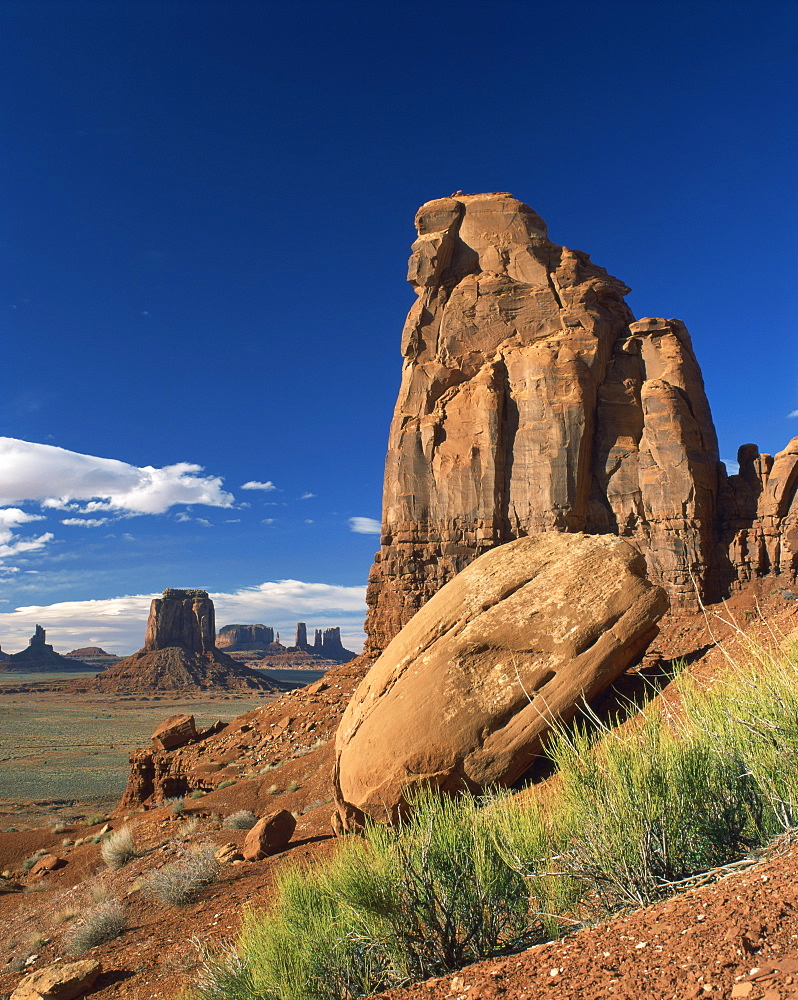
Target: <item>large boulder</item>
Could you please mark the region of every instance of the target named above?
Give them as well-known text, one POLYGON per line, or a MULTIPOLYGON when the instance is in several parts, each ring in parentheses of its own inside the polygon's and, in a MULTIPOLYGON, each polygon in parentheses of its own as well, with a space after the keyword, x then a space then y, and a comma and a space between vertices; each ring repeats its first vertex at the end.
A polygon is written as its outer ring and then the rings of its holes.
POLYGON ((102 970, 101 963, 94 959, 84 959, 75 962, 51 965, 27 975, 18 985, 11 995, 11 1000, 72 1000, 85 994, 93 985, 102 970))
POLYGON ((631 545, 612 536, 547 532, 516 540, 482 554, 430 600, 388 645, 355 693, 343 717, 336 738, 335 796, 340 828, 356 829, 367 816, 382 822, 396 819, 408 789, 422 782, 448 793, 513 783, 531 766, 554 720, 572 719, 580 703, 596 696, 637 660, 657 633, 657 622, 669 607, 666 591, 646 581, 646 559, 631 545))

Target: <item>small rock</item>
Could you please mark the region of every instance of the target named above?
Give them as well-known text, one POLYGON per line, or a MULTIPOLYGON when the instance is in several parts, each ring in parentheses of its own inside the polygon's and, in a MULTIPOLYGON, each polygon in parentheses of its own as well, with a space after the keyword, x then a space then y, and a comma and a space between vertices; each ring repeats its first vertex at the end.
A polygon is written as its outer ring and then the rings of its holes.
POLYGON ((237 860, 243 860, 243 857, 238 847, 232 843, 227 843, 221 847, 216 851, 214 856, 216 860, 223 864, 237 860))
POLYGON ((177 715, 171 717, 160 724, 151 738, 157 749, 170 750, 181 746, 189 742, 196 741, 198 735, 196 729, 193 715, 177 715))
POLYGON ((101 971, 100 961, 89 959, 65 964, 54 964, 30 974, 20 981, 11 996, 11 1000, 72 1000, 83 995, 91 988, 101 971))
POLYGON ((306 691, 309 695, 314 695, 328 689, 329 685, 320 679, 315 682, 307 686, 306 691))
POLYGON ((103 836, 111 832, 112 831, 112 827, 110 823, 105 823, 103 827, 99 831, 98 835, 103 836))
POLYGON ((35 863, 31 868, 29 874, 32 876, 41 875, 46 872, 59 869, 67 864, 66 860, 52 854, 46 854, 35 863))
POLYGON ((284 850, 292 837, 296 824, 296 818, 288 811, 283 809, 272 812, 261 818, 248 833, 241 853, 244 859, 250 861, 255 861, 284 850))

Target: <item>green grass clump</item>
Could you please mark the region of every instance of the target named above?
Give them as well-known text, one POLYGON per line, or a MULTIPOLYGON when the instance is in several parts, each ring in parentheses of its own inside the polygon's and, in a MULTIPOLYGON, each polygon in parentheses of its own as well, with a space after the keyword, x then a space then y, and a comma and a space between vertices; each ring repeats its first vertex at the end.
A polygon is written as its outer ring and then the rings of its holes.
POLYGON ((693 876, 733 862, 798 823, 798 657, 793 650, 769 650, 754 644, 724 676, 705 688, 683 674, 674 683, 682 704, 678 715, 654 701, 623 727, 603 725, 586 707, 582 722, 555 730, 546 750, 558 773, 542 795, 532 789, 524 803, 501 792, 478 800, 465 795, 454 801, 427 791, 409 793, 409 817, 393 829, 371 825, 362 840, 346 839, 334 859, 309 871, 291 867, 282 874, 274 904, 268 912, 248 911, 235 949, 207 957, 194 996, 212 1000, 348 1000, 451 971, 509 949, 561 935, 566 927, 670 895, 689 885, 693 876))
POLYGON ((229 778, 222 781, 217 787, 217 791, 225 788, 230 787, 236 784, 236 779, 229 778))
POLYGON ((64 936, 64 947, 68 954, 73 955, 81 954, 91 948, 115 938, 126 928, 126 916, 124 906, 116 900, 103 903, 88 911, 80 923, 70 928, 64 936))

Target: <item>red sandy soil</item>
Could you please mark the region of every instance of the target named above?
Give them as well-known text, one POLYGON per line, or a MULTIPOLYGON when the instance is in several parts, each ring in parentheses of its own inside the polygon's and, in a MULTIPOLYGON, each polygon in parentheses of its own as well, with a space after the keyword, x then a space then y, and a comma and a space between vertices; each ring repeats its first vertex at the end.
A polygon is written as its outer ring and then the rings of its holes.
MULTIPOLYGON (((316 862, 335 850, 336 841, 330 837, 332 733, 364 666, 353 662, 328 673, 330 688, 321 695, 311 695, 304 689, 289 693, 240 718, 201 749, 183 748, 187 767, 215 758, 237 776, 236 784, 187 801, 184 815, 177 821, 166 806, 112 818, 114 830, 128 822, 142 856, 116 872, 105 872, 96 843, 65 849, 61 841, 96 833, 100 827, 71 827, 56 834, 49 828, 0 834, 0 865, 24 891, 0 892, 0 997, 8 996, 25 973, 10 969, 29 956, 28 972, 64 958, 62 938, 73 920, 65 915, 94 905, 100 890, 127 904, 130 926, 116 939, 85 954, 102 960, 103 972, 89 996, 94 1000, 172 998, 193 979, 201 947, 235 939, 243 906, 267 906, 276 873, 287 864, 316 862), (187 907, 158 907, 138 890, 141 877, 197 842, 242 843, 245 832, 220 829, 219 817, 247 807, 259 815, 282 806, 301 814, 293 840, 284 853, 256 863, 225 864, 220 878, 187 907), (40 848, 67 858, 66 867, 38 878, 25 874, 21 861, 40 848), (180 834, 183 822, 196 816, 200 828, 188 837, 180 834), (281 766, 263 775, 259 772, 264 760, 281 766), (291 793, 286 790, 293 780, 301 786, 291 793)), ((464 969, 456 974, 385 994, 393 1000, 494 998, 498 1000, 572 1000, 726 997, 777 1000, 798 995, 798 848, 786 843, 750 867, 742 866, 721 880, 554 942, 464 969)), ((798 605, 768 581, 735 597, 728 607, 712 610, 766 634, 772 628, 788 634, 798 629, 798 605)), ((665 661, 683 655, 693 660, 691 670, 712 673, 724 664, 702 615, 669 616, 654 647, 665 661)), ((621 685, 622 692, 639 694, 644 689, 633 674, 621 685)), ((716 638, 729 633, 728 626, 715 619, 711 630, 716 638)), ((653 654, 639 671, 656 673, 653 654)))

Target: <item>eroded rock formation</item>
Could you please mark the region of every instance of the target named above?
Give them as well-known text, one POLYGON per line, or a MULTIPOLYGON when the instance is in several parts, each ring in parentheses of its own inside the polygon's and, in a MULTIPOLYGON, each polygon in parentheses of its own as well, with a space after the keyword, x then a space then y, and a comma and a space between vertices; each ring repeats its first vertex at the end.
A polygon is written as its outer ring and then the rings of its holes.
POLYGON ((645 557, 630 544, 617 538, 577 533, 548 532, 521 538, 483 554, 446 585, 402 629, 371 668, 346 709, 336 736, 335 798, 342 829, 358 828, 367 816, 382 822, 395 820, 409 788, 422 783, 452 794, 462 790, 477 792, 489 785, 510 785, 530 768, 554 720, 569 721, 583 701, 593 699, 640 657, 657 632, 657 622, 669 607, 665 590, 646 581, 645 557))
POLYGON ((402 334, 403 376, 390 434, 384 486, 382 543, 369 580, 368 651, 377 653, 442 585, 482 552, 510 540, 538 531, 613 533, 629 539, 646 557, 651 578, 666 588, 675 604, 694 602, 696 589, 710 599, 718 588, 717 501, 722 472, 710 410, 687 329, 677 320, 645 319, 636 322, 623 297, 630 289, 582 254, 551 242, 544 221, 529 207, 506 193, 454 196, 426 203, 419 211, 408 277, 418 295, 402 334))
POLYGON ((216 648, 215 607, 205 590, 166 589, 163 596, 152 601, 147 627, 144 649, 149 651, 179 646, 188 651, 199 653, 208 652, 216 648))
POLYGON ((216 639, 216 648, 240 651, 263 650, 275 642, 275 633, 273 628, 258 624, 236 624, 224 626, 218 633, 216 639))
POLYGON ((723 506, 725 537, 729 547, 730 562, 734 569, 736 581, 744 582, 768 574, 784 575, 793 581, 798 571, 798 437, 794 437, 784 450, 775 456, 760 453, 757 445, 745 444, 738 451, 739 473, 730 477, 722 498, 723 506))
POLYGON ((205 591, 166 589, 162 597, 152 600, 146 631, 145 646, 135 654, 120 661, 88 681, 73 681, 69 686, 70 690, 137 693, 157 691, 184 691, 242 689, 269 691, 281 690, 283 685, 264 674, 238 663, 215 646, 215 614, 213 602, 205 591))
POLYGON ((74 657, 64 656, 56 652, 51 644, 46 643, 46 630, 38 623, 35 627, 34 635, 30 638, 28 647, 15 654, 0 657, 0 672, 36 673, 41 672, 82 672, 91 669, 87 663, 74 657))

